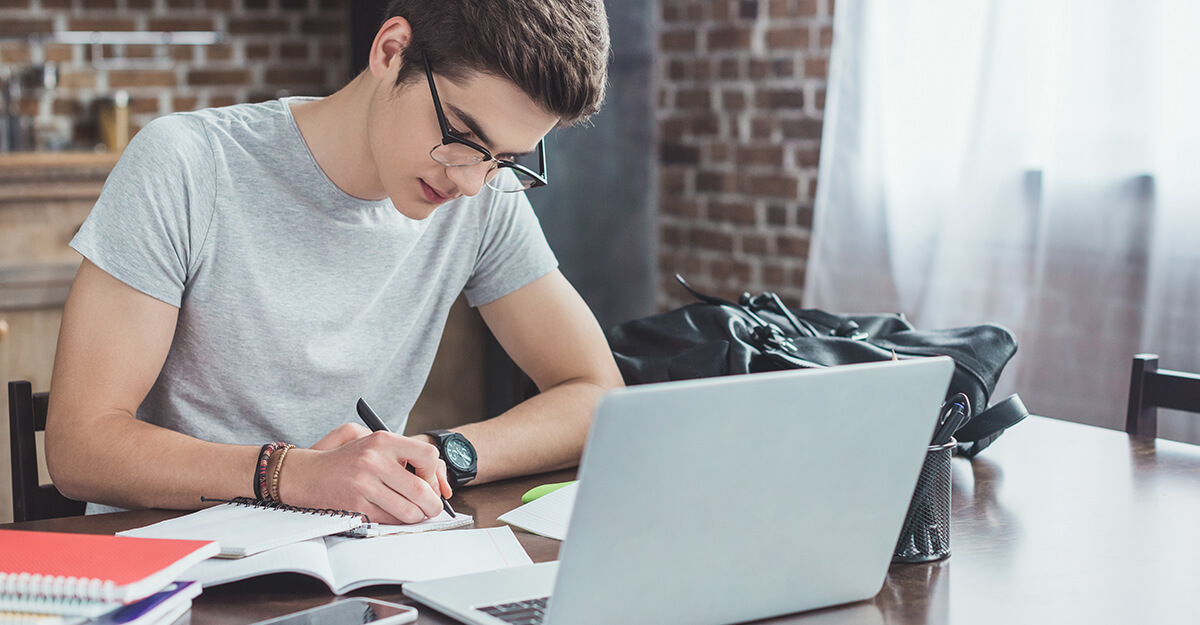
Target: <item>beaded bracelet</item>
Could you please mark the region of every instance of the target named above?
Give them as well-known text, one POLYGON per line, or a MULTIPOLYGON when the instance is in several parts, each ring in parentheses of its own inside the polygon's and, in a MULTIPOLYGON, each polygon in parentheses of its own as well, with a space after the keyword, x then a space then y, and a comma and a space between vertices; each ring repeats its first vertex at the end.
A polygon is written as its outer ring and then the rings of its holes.
POLYGON ((282 467, 287 454, 290 449, 295 448, 295 445, 285 444, 279 451, 279 458, 272 475, 268 492, 268 501, 282 504, 283 503, 279 494, 278 486, 278 482, 282 467))
POLYGON ((272 442, 262 446, 258 460, 253 483, 253 488, 256 499, 263 500, 265 496, 269 494, 268 489, 268 481, 267 472, 270 456, 284 444, 279 442, 272 442))

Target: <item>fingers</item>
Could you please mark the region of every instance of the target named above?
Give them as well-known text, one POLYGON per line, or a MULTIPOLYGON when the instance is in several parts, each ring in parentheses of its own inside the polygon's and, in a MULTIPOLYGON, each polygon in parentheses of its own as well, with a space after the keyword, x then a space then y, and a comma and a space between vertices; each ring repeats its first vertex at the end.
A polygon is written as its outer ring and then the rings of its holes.
POLYGON ((434 445, 388 432, 372 432, 351 423, 334 429, 304 454, 288 457, 290 474, 298 477, 296 481, 282 480, 287 487, 287 501, 304 502, 307 507, 329 507, 355 510, 366 514, 376 523, 414 523, 440 514, 443 510, 440 495, 451 496, 445 467, 434 445))
POLYGON ((442 506, 439 494, 442 490, 437 473, 438 468, 445 470, 435 446, 391 433, 377 432, 370 435, 367 443, 379 460, 379 466, 375 467, 377 479, 382 488, 368 495, 368 500, 392 515, 408 524, 441 514, 442 506))
MULTIPOLYGON (((434 492, 447 499, 453 496, 453 491, 448 479, 447 469, 444 461, 439 459, 436 464, 434 477, 429 479, 429 483, 434 492)), ((414 465, 410 464, 406 466, 411 473, 417 474, 417 470, 414 465)), ((417 476, 427 479, 425 476, 417 476)))
POLYGON ((395 524, 410 524, 419 522, 424 519, 419 508, 406 500, 398 505, 402 507, 406 506, 410 509, 410 513, 402 513, 398 518, 395 514, 397 502, 390 502, 386 504, 392 511, 368 501, 361 505, 357 511, 366 514, 371 522, 390 525, 395 524))
POLYGON ((431 463, 426 463, 414 461, 410 461, 407 468, 415 475, 426 483, 435 496, 442 494, 441 481, 439 470, 444 474, 444 465, 441 460, 435 457, 431 463))
POLYGON ((370 501, 403 523, 414 523, 436 516, 442 512, 441 499, 425 480, 407 471, 401 471, 383 478, 379 489, 367 496, 370 501))
POLYGON ((408 460, 408 469, 419 478, 428 484, 432 493, 438 498, 438 512, 430 516, 435 516, 442 511, 441 497, 449 497, 453 494, 448 482, 445 463, 440 459, 440 455, 436 447, 427 443, 410 439, 423 453, 415 455, 408 460))

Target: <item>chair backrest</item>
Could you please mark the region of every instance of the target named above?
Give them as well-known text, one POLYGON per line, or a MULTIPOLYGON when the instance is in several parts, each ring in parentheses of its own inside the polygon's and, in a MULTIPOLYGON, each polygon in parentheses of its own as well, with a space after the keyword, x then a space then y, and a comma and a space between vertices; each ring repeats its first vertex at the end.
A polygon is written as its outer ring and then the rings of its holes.
POLYGON ((8 383, 13 507, 15 522, 79 515, 84 513, 86 502, 71 500, 62 495, 54 485, 39 485, 35 431, 45 431, 48 403, 48 393, 33 393, 31 383, 24 381, 13 381, 8 383))
POLYGON ((1200 413, 1200 375, 1184 372, 1158 369, 1158 357, 1155 353, 1134 355, 1126 424, 1126 430, 1129 435, 1145 438, 1155 438, 1157 434, 1157 407, 1200 413))

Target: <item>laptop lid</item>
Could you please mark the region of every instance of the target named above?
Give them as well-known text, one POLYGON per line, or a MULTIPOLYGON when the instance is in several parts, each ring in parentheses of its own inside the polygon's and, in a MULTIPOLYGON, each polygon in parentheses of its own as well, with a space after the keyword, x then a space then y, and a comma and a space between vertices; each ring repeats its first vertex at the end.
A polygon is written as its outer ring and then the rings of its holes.
POLYGON ((612 391, 599 403, 579 470, 580 486, 546 620, 548 624, 633 623, 732 623, 872 598, 881 587, 953 369, 952 359, 940 357, 647 385, 612 391))
MULTIPOLYGON (((579 492, 559 561, 404 585, 406 595, 466 622, 491 625, 502 623, 476 608, 551 595, 549 625, 601 623, 726 623, 757 619, 869 598, 880 589, 954 365, 948 357, 657 384, 613 391, 598 406, 581 465, 579 492)), ((880 622, 879 613, 859 607, 873 616, 863 622, 880 622)))

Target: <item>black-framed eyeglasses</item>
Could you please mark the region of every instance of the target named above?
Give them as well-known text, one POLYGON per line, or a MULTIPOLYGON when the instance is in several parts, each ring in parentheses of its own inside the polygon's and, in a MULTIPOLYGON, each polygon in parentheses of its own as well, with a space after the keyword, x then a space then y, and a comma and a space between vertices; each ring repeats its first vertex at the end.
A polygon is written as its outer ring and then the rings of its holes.
POLYGON ((546 165, 544 140, 540 140, 532 153, 511 160, 496 158, 485 148, 461 136, 450 128, 441 104, 433 78, 432 68, 427 55, 423 55, 424 66, 442 135, 442 142, 430 150, 430 157, 439 164, 449 167, 469 167, 484 162, 491 162, 492 166, 485 175, 485 183, 493 189, 504 192, 516 192, 547 185, 546 165), (511 174, 502 174, 502 169, 509 169, 511 174))

